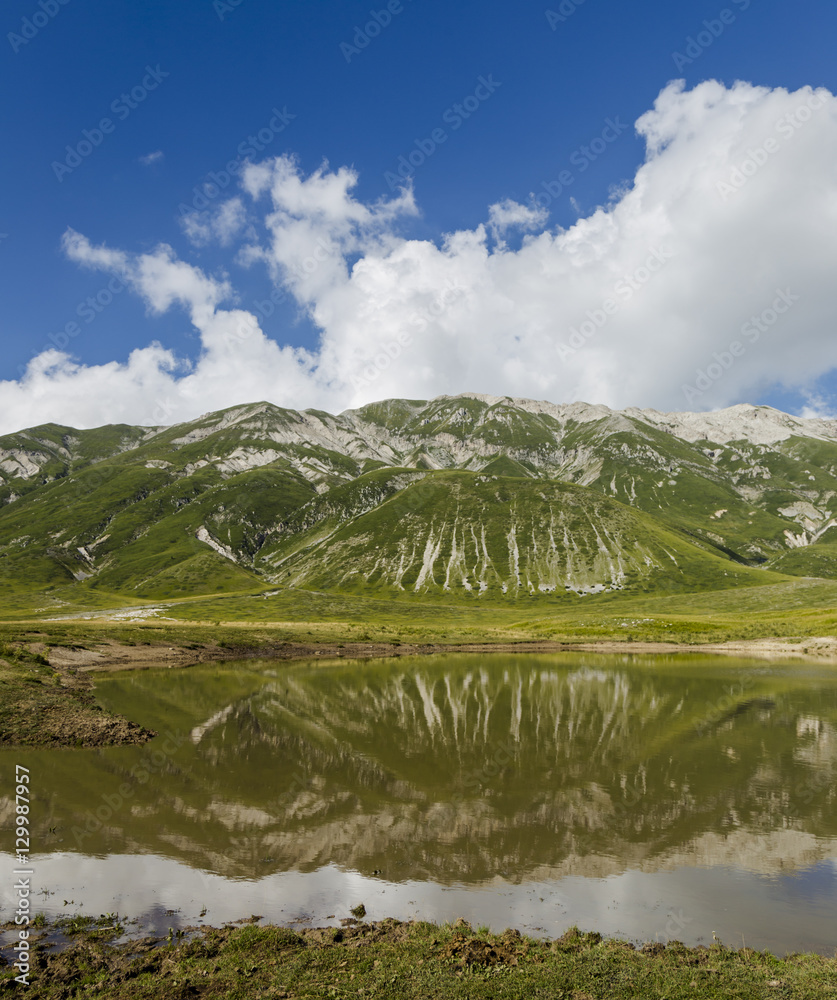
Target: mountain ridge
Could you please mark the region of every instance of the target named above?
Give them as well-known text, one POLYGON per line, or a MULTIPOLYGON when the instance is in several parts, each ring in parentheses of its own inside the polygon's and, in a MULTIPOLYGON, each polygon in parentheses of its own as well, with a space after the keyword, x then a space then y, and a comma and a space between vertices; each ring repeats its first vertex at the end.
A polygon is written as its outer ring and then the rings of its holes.
POLYGON ((634 588, 705 589, 775 579, 775 574, 837 576, 837 420, 796 417, 771 408, 744 404, 711 413, 673 413, 581 403, 560 404, 473 392, 428 400, 386 399, 335 415, 314 408, 298 411, 264 401, 231 407, 171 426, 137 427, 122 424, 84 430, 48 424, 0 437, 0 588, 80 585, 145 597, 221 592, 269 584, 342 589, 391 596, 509 599, 512 594, 545 599, 634 588), (389 516, 397 497, 402 518, 389 516), (679 568, 673 577, 664 550, 679 568))
MULTIPOLYGON (((604 405, 581 402, 562 404, 524 398, 465 392, 457 395, 442 395, 429 400, 385 400, 331 414, 318 409, 290 410, 266 401, 242 404, 219 411, 209 411, 192 420, 170 425, 135 426, 122 424, 80 429, 52 423, 25 429, 0 437, 0 477, 9 479, 16 465, 30 475, 35 473, 24 443, 44 446, 44 439, 62 432, 62 446, 55 442, 52 457, 70 453, 63 444, 66 440, 79 441, 78 435, 122 431, 124 441, 134 441, 125 450, 143 445, 178 428, 193 428, 190 433, 173 439, 172 444, 182 445, 196 442, 214 431, 235 425, 269 411, 297 416, 296 422, 313 431, 316 417, 323 428, 329 423, 335 428, 344 418, 355 417, 367 427, 377 422, 368 418, 373 412, 394 404, 420 412, 434 406, 466 399, 484 403, 489 407, 508 406, 536 415, 547 415, 564 422, 573 421, 584 424, 606 419, 613 430, 620 417, 640 422, 691 443, 702 440, 720 444, 743 440, 758 444, 774 443, 796 435, 818 440, 837 441, 837 419, 796 417, 765 405, 741 404, 715 411, 659 411, 649 408, 630 407, 623 410, 614 410, 604 405), (205 423, 220 415, 222 419, 201 433, 205 423)), ((322 435, 324 442, 338 443, 340 434, 322 435)), ((632 423, 621 423, 621 429, 632 427, 632 423)))

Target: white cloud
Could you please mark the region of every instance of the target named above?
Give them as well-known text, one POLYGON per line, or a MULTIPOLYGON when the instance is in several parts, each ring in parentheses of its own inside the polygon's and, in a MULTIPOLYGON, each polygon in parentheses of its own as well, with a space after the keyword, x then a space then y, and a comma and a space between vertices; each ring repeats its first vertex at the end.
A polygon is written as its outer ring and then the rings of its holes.
POLYGON ((247 223, 247 215, 245 207, 240 197, 235 197, 224 202, 215 208, 186 214, 181 217, 181 225, 190 242, 199 247, 204 246, 213 241, 217 241, 222 246, 229 246, 244 230, 247 223))
POLYGON ((356 172, 345 167, 331 173, 325 163, 307 178, 302 177, 295 159, 283 155, 267 163, 246 166, 243 173, 243 187, 257 201, 267 194, 272 201, 272 211, 264 218, 270 239, 262 246, 251 244, 245 248, 240 259, 249 263, 261 259, 267 264, 275 281, 288 287, 302 304, 314 308, 323 295, 345 285, 350 278, 348 257, 385 254, 403 242, 392 231, 399 218, 417 214, 411 188, 405 188, 398 197, 365 206, 350 194, 359 181, 356 172))
POLYGON ((95 247, 82 235, 69 228, 62 237, 62 245, 68 257, 81 265, 117 275, 142 296, 153 313, 161 314, 176 304, 186 307, 195 326, 199 329, 215 311, 220 302, 233 296, 229 282, 209 278, 198 269, 175 259, 174 249, 163 243, 152 253, 133 256, 101 246, 95 247))
POLYGON ((815 389, 803 390, 802 394, 805 399, 805 405, 800 408, 799 415, 807 419, 826 419, 833 420, 837 419, 837 413, 834 408, 833 404, 826 399, 815 389))
POLYGON ((140 157, 139 159, 140 163, 146 166, 149 166, 162 161, 164 158, 164 154, 161 150, 157 150, 140 157))
POLYGON ((509 229, 519 229, 525 231, 531 231, 543 227, 548 219, 548 209, 535 205, 526 206, 509 199, 504 200, 489 207, 489 226, 496 241, 501 240, 509 229))
POLYGON ((72 230, 64 238, 65 253, 81 264, 121 275, 155 314, 177 305, 186 308, 201 338, 202 354, 188 365, 157 344, 135 351, 125 365, 85 366, 53 351, 35 358, 24 381, 0 383, 3 431, 49 420, 86 425, 116 420, 169 422, 258 397, 293 406, 318 406, 334 410, 389 396, 424 397, 467 390, 664 409, 705 409, 751 399, 773 382, 804 390, 837 365, 831 272, 837 243, 837 100, 825 91, 768 89, 740 82, 729 88, 711 80, 687 92, 679 82, 668 85, 636 126, 648 145, 645 163, 610 202, 566 229, 547 229, 543 212, 504 199, 489 207, 485 225, 445 235, 437 243, 409 238, 401 230, 417 212, 411 189, 369 205, 355 199, 356 172, 324 165, 307 177, 292 158, 281 157, 245 168, 242 194, 206 220, 197 240, 244 241, 233 258, 241 264, 265 266, 275 284, 294 298, 322 332, 313 353, 279 346, 264 335, 253 316, 235 308, 231 281, 206 275, 162 245, 151 253, 137 255, 93 245, 72 230), (509 249, 501 237, 513 225, 526 234, 519 249, 509 249))

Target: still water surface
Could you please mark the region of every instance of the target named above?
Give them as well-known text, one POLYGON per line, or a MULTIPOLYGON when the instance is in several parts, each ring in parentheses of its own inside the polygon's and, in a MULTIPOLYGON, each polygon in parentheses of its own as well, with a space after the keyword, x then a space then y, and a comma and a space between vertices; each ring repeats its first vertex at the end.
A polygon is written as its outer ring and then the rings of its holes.
MULTIPOLYGON (((468 919, 473 923, 555 936, 573 924, 626 938, 711 943, 714 934, 728 944, 787 950, 833 951, 837 911, 837 670, 696 656, 464 655, 287 665, 266 661, 118 673, 98 679, 101 704, 161 733, 144 748, 0 753, 4 774, 21 762, 32 771, 36 909, 48 914, 119 912, 157 930, 195 922, 219 923, 255 914, 284 923, 335 924, 362 901, 370 918, 468 919)), ((11 907, 11 878, 0 890, 4 911, 11 907)), ((4 830, 13 803, 0 797, 4 830)))

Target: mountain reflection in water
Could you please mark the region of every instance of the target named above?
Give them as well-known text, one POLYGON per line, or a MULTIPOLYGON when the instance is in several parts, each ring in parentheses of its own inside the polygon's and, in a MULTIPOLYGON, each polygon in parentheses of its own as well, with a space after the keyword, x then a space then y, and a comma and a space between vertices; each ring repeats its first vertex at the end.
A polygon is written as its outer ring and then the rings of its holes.
MULTIPOLYGON (((100 679, 96 693, 105 705, 161 732, 149 746, 57 753, 27 752, 41 794, 33 810, 34 835, 43 846, 92 854, 154 853, 235 878, 258 878, 275 871, 312 871, 329 864, 387 878, 476 885, 498 877, 511 881, 719 864, 767 873, 806 868, 836 854, 835 774, 837 762, 837 690, 833 671, 696 657, 461 655, 292 665, 264 661, 116 674, 100 679), (166 731, 180 735, 175 752, 162 751, 166 731)), ((10 803, 0 800, 3 818, 10 803)))

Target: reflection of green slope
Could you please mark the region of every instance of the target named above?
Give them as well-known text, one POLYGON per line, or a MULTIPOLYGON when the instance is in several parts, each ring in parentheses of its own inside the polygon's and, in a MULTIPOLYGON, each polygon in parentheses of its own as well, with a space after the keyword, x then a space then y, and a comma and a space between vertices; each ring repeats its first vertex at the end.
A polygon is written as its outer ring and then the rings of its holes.
POLYGON ((244 703, 263 690, 269 678, 260 668, 265 665, 260 661, 248 661, 233 669, 223 666, 197 666, 181 669, 120 672, 97 679, 96 691, 98 696, 109 703, 112 697, 118 697, 125 710, 135 719, 153 719, 159 731, 167 730, 177 733, 188 733, 227 706, 244 703))
POLYGON ((156 851, 236 875, 263 874, 270 867, 311 869, 331 861, 360 870, 384 869, 391 878, 430 877, 443 881, 476 881, 504 873, 515 879, 579 860, 611 857, 611 869, 629 864, 660 865, 668 855, 687 855, 696 838, 797 829, 823 839, 837 837, 837 806, 833 793, 837 699, 831 678, 757 668, 738 673, 739 689, 730 664, 686 659, 633 662, 595 657, 462 657, 304 666, 258 673, 249 665, 113 675, 98 687, 106 706, 159 729, 189 733, 189 738, 146 784, 131 777, 131 768, 161 745, 34 757, 44 794, 34 820, 47 845, 47 827, 59 825, 67 848, 74 848, 70 830, 127 783, 131 790, 122 809, 82 845, 85 852, 156 851))

